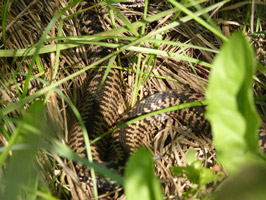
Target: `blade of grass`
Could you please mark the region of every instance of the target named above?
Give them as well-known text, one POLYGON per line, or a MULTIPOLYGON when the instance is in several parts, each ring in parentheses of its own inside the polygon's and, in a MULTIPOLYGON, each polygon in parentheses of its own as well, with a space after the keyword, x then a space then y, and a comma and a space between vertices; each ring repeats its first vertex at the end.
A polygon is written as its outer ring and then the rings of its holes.
MULTIPOLYGON (((115 29, 97 34, 93 36, 68 37, 58 38, 58 40, 62 40, 69 39, 78 40, 82 38, 85 38, 90 40, 94 40, 96 41, 108 38, 110 35, 114 37, 129 30, 124 27, 120 27, 120 28, 115 29)), ((135 29, 141 26, 144 26, 145 24, 153 22, 167 15, 175 12, 179 9, 175 8, 174 8, 169 10, 161 12, 157 14, 147 18, 144 20, 133 23, 132 25, 135 29)), ((28 53, 24 52, 27 50, 0 50, 0 57, 15 57, 25 55, 34 55, 34 53, 37 50, 33 45, 32 49, 27 49, 28 53)), ((224 2, 220 2, 202 10, 195 13, 194 14, 198 16, 204 13, 206 13, 224 4, 224 2)), ((47 46, 40 48, 39 53, 50 53, 48 52, 56 51, 56 45, 47 45, 47 46)), ((178 22, 174 22, 174 23, 163 29, 161 29, 154 34, 152 34, 152 36, 179 25, 181 24, 178 22)), ((62 48, 61 50, 80 46, 80 44, 67 43, 66 46, 60 47, 62 48)), ((184 23, 192 19, 190 16, 187 16, 181 19, 179 20, 184 23)), ((49 41, 57 39, 55 38, 49 38, 51 39, 47 39, 44 41, 49 41)), ((146 41, 150 37, 146 37, 144 40, 146 41)))
POLYGON ((75 0, 72 2, 66 7, 62 9, 54 16, 45 29, 38 43, 37 44, 36 49, 34 53, 29 67, 28 68, 28 75, 27 75, 22 94, 22 98, 24 98, 25 97, 27 93, 30 80, 30 77, 32 73, 33 67, 34 64, 36 60, 42 45, 43 45, 44 42, 46 37, 54 25, 63 14, 69 9, 74 6, 79 2, 82 0, 75 0))
POLYGON ((139 34, 134 27, 128 20, 128 19, 124 17, 122 13, 120 11, 110 4, 108 4, 108 7, 115 12, 117 16, 121 19, 128 29, 130 31, 137 37, 139 36, 139 34))
POLYGON ((116 58, 116 56, 113 56, 109 61, 107 68, 101 81, 98 88, 98 91, 100 91, 104 83, 104 81, 105 81, 107 76, 111 69, 116 58))
MULTIPOLYGON (((103 44, 108 47, 110 47, 106 45, 112 45, 112 44, 104 42, 95 43, 93 42, 98 42, 98 40, 93 40, 89 41, 83 39, 91 36, 81 37, 77 36, 79 37, 65 37, 51 38, 54 40, 69 40, 68 42, 64 42, 59 44, 47 45, 43 46, 40 50, 39 54, 43 54, 47 53, 56 52, 58 48, 59 51, 73 48, 81 46, 85 44, 96 44, 100 45, 103 44)), ((157 39, 148 39, 144 41, 156 44, 165 44, 177 46, 182 47, 192 48, 200 50, 208 51, 209 52, 217 53, 220 51, 216 50, 207 48, 183 43, 165 40, 157 39)), ((18 49, 14 50, 10 49, 6 50, 0 50, 0 57, 17 57, 24 56, 26 51, 28 51, 27 55, 25 56, 29 56, 33 55, 33 54, 36 49, 32 48, 29 52, 28 49, 18 49)), ((105 37, 100 37, 97 39, 102 38, 99 40, 108 39, 113 39, 122 40, 133 41, 137 39, 136 37, 131 37, 109 36, 103 36, 105 37)))
MULTIPOLYGON (((178 8, 186 14, 191 17, 200 24, 212 32, 219 37, 224 41, 226 41, 228 40, 227 37, 224 36, 220 31, 221 30, 216 30, 218 29, 210 25, 201 18, 199 17, 194 13, 183 6, 179 3, 174 0, 167 0, 176 7, 178 8)), ((231 0, 225 0, 221 2, 225 3, 224 4, 230 1, 231 0)), ((202 13, 203 16, 206 13, 202 13)))
POLYGON ((166 108, 151 112, 147 114, 145 114, 133 119, 126 122, 117 126, 113 129, 106 132, 99 137, 95 139, 91 142, 91 144, 96 142, 101 139, 105 136, 117 130, 118 129, 125 127, 133 123, 152 116, 157 115, 164 113, 178 110, 186 108, 194 107, 198 106, 202 106, 207 105, 205 99, 204 101, 200 101, 187 103, 182 104, 173 106, 166 108))
POLYGON ((2 39, 4 46, 5 49, 6 41, 6 31, 7 17, 8 9, 10 1, 11 0, 3 0, 1 4, 2 4, 1 7, 1 16, 2 28, 1 26, 2 30, 2 35, 3 39, 2 39))
MULTIPOLYGON (((71 79, 76 76, 101 63, 106 60, 128 48, 130 46, 132 46, 141 42, 149 38, 158 33, 163 32, 180 24, 180 22, 174 22, 165 27, 164 27, 158 30, 139 39, 135 41, 134 41, 128 45, 126 45, 119 50, 99 60, 94 63, 75 73, 70 75, 67 77, 49 86, 38 91, 32 95, 26 97, 17 102, 13 103, 5 108, 0 109, 0 118, 2 114, 3 115, 7 114, 25 104, 31 100, 41 95, 66 81, 71 79)), ((218 6, 223 5, 224 1, 222 3, 218 3, 214 5, 202 10, 199 14, 199 12, 194 13, 197 15, 204 13, 216 8, 218 6)), ((188 16, 187 16, 183 18, 183 22, 192 19, 188 16)), ((123 30, 123 28, 119 28, 119 30, 123 30)), ((138 23, 139 25, 143 25, 144 24, 138 23)))
POLYGON ((73 160, 73 161, 82 163, 82 164, 94 169, 96 172, 104 176, 110 177, 111 179, 116 181, 118 184, 123 185, 123 178, 119 175, 113 172, 98 164, 90 162, 87 159, 83 158, 82 158, 77 155, 71 150, 66 146, 62 144, 62 143, 58 141, 54 141, 55 145, 48 147, 47 147, 50 152, 55 153, 65 158, 73 160))

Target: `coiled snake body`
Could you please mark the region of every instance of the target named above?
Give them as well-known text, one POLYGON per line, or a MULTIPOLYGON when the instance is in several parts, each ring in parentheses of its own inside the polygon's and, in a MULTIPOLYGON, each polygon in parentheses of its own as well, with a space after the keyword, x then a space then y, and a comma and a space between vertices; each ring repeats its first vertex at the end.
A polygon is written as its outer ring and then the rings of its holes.
MULTIPOLYGON (((91 141, 115 126, 119 117, 118 110, 119 105, 122 101, 122 84, 120 80, 119 70, 113 69, 110 71, 100 91, 97 90, 106 69, 100 68, 88 86, 87 90, 81 101, 80 112, 89 134, 91 141)), ((166 118, 167 114, 159 114, 142 119, 127 126, 116 130, 111 135, 107 135, 97 142, 91 145, 93 159, 99 163, 110 163, 114 169, 124 165, 129 155, 136 150, 139 146, 143 145, 144 138, 148 135, 152 137, 158 130, 158 124, 163 123, 166 118)), ((128 121, 142 115, 171 106, 189 102, 203 100, 203 96, 195 93, 172 90, 157 93, 143 100, 138 104, 119 120, 120 125, 128 121)), ((182 122, 198 132, 201 131, 208 133, 210 128, 203 116, 204 112, 204 107, 197 107, 193 108, 188 108, 173 112, 175 116, 182 122)), ((86 157, 85 145, 82 131, 78 121, 73 126, 70 132, 70 147, 82 157, 86 157)), ((79 166, 79 175, 82 180, 86 181, 88 177, 88 171, 79 166)))
MULTIPOLYGON (((87 86, 79 107, 79 111, 84 122, 91 141, 95 139, 104 133, 113 128, 118 124, 122 124, 136 117, 164 108, 184 103, 198 101, 203 99, 202 95, 194 93, 181 91, 166 91, 157 93, 143 100, 126 114, 117 122, 119 118, 118 107, 123 104, 122 87, 120 76, 120 71, 117 69, 111 69, 101 89, 99 91, 99 85, 103 78, 106 69, 99 68, 87 86)), ((152 137, 158 130, 158 123, 162 123, 165 119, 165 114, 154 115, 133 123, 125 127, 120 128, 91 145, 92 154, 95 161, 99 163, 110 163, 115 169, 120 166, 124 166, 125 162, 130 154, 136 150, 139 146, 143 145, 143 139, 148 135, 152 137)), ((197 133, 205 132, 207 135, 210 131, 210 126, 203 116, 205 107, 197 107, 193 108, 188 108, 173 112, 181 123, 188 126, 197 133)), ((75 121, 70 131, 69 143, 70 147, 82 157, 87 157, 83 135, 79 122, 75 121)), ((96 28, 98 24, 95 17, 95 13, 86 13, 86 16, 90 15, 89 19, 83 16, 81 18, 84 22, 86 28, 85 32, 88 33, 88 30, 93 30, 91 34, 97 33, 96 28)), ((90 46, 87 48, 94 53, 93 61, 108 54, 108 51, 102 47, 97 48, 90 46)), ((89 171, 78 164, 75 165, 79 176, 82 181, 87 181, 89 176, 89 171)), ((265 139, 263 139, 261 145, 265 146, 265 139)), ((98 27, 98 30, 102 29, 98 27)))

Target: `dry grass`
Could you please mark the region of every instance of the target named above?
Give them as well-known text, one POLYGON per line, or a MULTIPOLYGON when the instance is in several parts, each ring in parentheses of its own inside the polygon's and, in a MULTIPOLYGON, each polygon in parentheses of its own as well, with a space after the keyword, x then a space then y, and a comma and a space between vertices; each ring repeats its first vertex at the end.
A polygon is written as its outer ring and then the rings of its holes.
MULTIPOLYGON (((193 133, 185 127, 180 126, 177 120, 170 117, 165 127, 153 138, 148 138, 147 146, 155 156, 161 156, 156 162, 156 170, 159 177, 162 182, 167 199, 173 198, 178 199, 192 184, 184 177, 176 178, 169 171, 172 166, 186 166, 186 155, 189 148, 196 149, 197 157, 202 160, 206 167, 211 167, 216 164, 215 151, 210 139, 199 133, 193 133), (162 145, 169 135, 173 141, 165 147, 162 145)), ((35 44, 39 39, 45 28, 56 12, 67 5, 67 0, 58 0, 28 1, 12 1, 8 13, 7 39, 5 45, 6 49, 21 49, 35 44)), ((209 68, 198 64, 193 64, 174 58, 158 56, 151 74, 171 78, 171 80, 162 79, 151 76, 140 89, 138 99, 156 92, 172 89, 195 91, 204 94, 204 89, 207 85, 208 81, 209 68)), ((70 196, 74 199, 86 199, 82 187, 87 189, 87 185, 80 183, 74 173, 69 168, 71 164, 56 155, 53 155, 42 149, 38 160, 42 176, 54 195, 65 200, 70 196)), ((218 50, 223 41, 194 21, 190 21, 167 32, 164 39, 208 48, 218 50)), ((2 105, 19 100, 19 92, 23 85, 25 77, 17 74, 13 77, 10 73, 20 72, 27 73, 31 58, 17 58, 13 63, 11 58, 0 57, 2 78, 1 79, 7 86, 2 92, 2 105)), ((46 109, 59 126, 56 135, 62 143, 67 143, 68 130, 71 125, 72 114, 62 98, 55 93, 51 93, 46 109)), ((224 34, 228 36, 235 29, 243 29, 245 20, 246 8, 243 4, 233 4, 234 8, 226 7, 222 13, 221 8, 211 13, 212 19, 219 24, 224 34), (233 8, 238 12, 232 12, 233 8)), ((54 81, 59 80, 80 69, 69 66, 88 66, 88 60, 83 46, 62 51, 59 66, 59 70, 54 81)), ((182 47, 163 44, 158 48, 165 51, 181 54, 211 63, 215 53, 186 47, 182 47)), ((86 79, 87 75, 85 73, 59 86, 60 90, 77 106, 83 91, 79 89, 86 79)), ((54 72, 55 60, 55 52, 40 55, 40 62, 43 67, 43 71, 34 66, 33 74, 50 82, 54 72)), ((265 36, 261 35, 254 35, 250 38, 256 49, 257 55, 262 64, 266 64, 265 51, 265 36)), ((135 73, 125 71, 124 75, 126 92, 125 97, 127 104, 131 104, 135 73)), ((74 36, 79 35, 80 29, 76 18, 64 22, 62 36, 74 36)), ((148 15, 153 15, 167 9, 171 8, 170 4, 165 1, 150 4, 148 15)), ((141 9, 133 10, 121 7, 121 11, 129 20, 134 21, 142 17, 141 9)), ((127 68, 136 69, 136 61, 129 56, 135 52, 123 52, 122 57, 123 67, 127 68)), ((146 32, 153 31, 170 22, 172 16, 167 16, 147 26, 146 32)), ((109 16, 106 9, 100 8, 103 13, 101 19, 106 31, 111 29, 109 16)), ((37 80, 30 81, 29 93, 31 94, 43 87, 37 80)), ((114 195, 105 194, 101 196, 107 199, 111 198, 124 199, 124 195, 120 196, 122 191, 117 191, 114 195)), ((47 37, 55 37, 57 33, 57 23, 47 37)), ((65 12, 66 16, 75 13, 77 6, 65 12)), ((257 86, 256 92, 261 96, 264 91, 261 86, 257 86)), ((117 17, 115 25, 120 26, 125 24, 117 17)), ((265 30, 265 22, 261 22, 260 30, 265 30)), ((144 47, 152 47, 149 43, 143 42, 144 47)), ((1 141, 4 145, 8 142, 2 136, 1 141)), ((213 3, 216 1, 209 1, 205 6, 213 3)), ((264 75, 260 73, 260 78, 265 79, 264 75)), ((17 117, 18 113, 13 113, 13 117, 17 117)), ((93 197, 92 190, 88 196, 93 197)), ((249 25, 245 28, 250 32, 249 25)), ((129 32, 124 35, 131 35, 129 32)), ((147 56, 143 54, 143 59, 147 56)))

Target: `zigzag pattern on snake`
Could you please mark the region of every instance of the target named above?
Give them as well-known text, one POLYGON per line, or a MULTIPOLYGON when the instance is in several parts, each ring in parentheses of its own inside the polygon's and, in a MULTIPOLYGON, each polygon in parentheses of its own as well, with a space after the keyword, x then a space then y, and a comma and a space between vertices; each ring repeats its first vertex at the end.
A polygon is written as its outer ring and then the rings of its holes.
MULTIPOLYGON (((132 119, 147 113, 183 103, 198 101, 205 98, 200 94, 183 91, 170 91, 160 92, 146 98, 125 114, 119 121, 118 107, 124 103, 122 92, 122 83, 120 77, 120 70, 116 69, 111 69, 101 89, 98 91, 99 84, 103 78, 105 72, 105 68, 98 68, 86 88, 86 91, 81 100, 79 111, 84 122, 91 141, 117 125, 124 123, 132 119)), ((148 135, 153 137, 160 127, 158 124, 163 123, 167 114, 160 114, 141 120, 119 129, 95 143, 91 145, 93 160, 99 163, 109 163, 112 167, 117 169, 122 166, 123 167, 130 154, 135 151, 138 147, 143 145, 143 139, 148 135)), ((173 112, 173 113, 182 124, 190 127, 196 133, 201 133, 210 134, 210 125, 204 118, 205 107, 196 107, 194 108, 188 108, 173 112)), ((80 157, 87 157, 83 135, 80 125, 76 120, 70 130, 69 145, 80 157)), ((98 20, 97 14, 93 10, 89 10, 78 18, 84 24, 81 34, 95 34, 103 31, 98 20)), ((108 49, 101 47, 90 46, 87 47, 88 55, 92 57, 91 63, 103 57, 109 53, 108 49)), ((76 167, 81 181, 87 181, 89 176, 89 169, 83 167, 77 162, 76 167)), ((260 133, 260 145, 266 149, 265 143, 266 139, 265 134, 260 133)), ((83 3, 82 8, 88 7, 89 3, 83 3)), ((103 66, 108 63, 102 63, 103 66)))

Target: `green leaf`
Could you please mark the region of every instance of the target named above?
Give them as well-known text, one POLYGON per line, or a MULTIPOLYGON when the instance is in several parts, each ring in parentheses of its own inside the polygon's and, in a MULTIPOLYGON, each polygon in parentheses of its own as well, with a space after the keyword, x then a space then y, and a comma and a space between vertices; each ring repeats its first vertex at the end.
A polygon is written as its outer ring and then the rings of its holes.
POLYGON ((215 200, 219 200, 265 200, 266 194, 266 189, 265 191, 266 185, 266 170, 265 166, 262 166, 259 165, 255 166, 250 166, 246 167, 240 171, 237 175, 230 178, 229 179, 219 190, 216 194, 215 200))
POLYGON ((29 108, 27 112, 19 123, 16 132, 16 138, 15 142, 17 149, 12 151, 12 155, 10 159, 7 163, 7 171, 4 177, 0 177, 5 179, 4 185, 0 184, 1 188, 4 187, 5 189, 2 194, 0 191, 0 199, 18 199, 18 197, 21 193, 21 189, 26 186, 33 192, 29 194, 29 198, 36 196, 36 183, 32 182, 35 176, 36 178, 36 170, 33 166, 34 161, 37 151, 38 147, 42 144, 44 132, 48 130, 45 127, 46 125, 44 109, 44 105, 42 101, 35 101, 29 108))
POLYGON ((202 162, 198 161, 194 164, 196 165, 190 166, 188 166, 184 168, 184 172, 190 181, 194 183, 199 184, 200 176, 201 169, 196 167, 198 167, 198 164, 202 164, 200 163, 202 162))
POLYGON ((194 162, 196 161, 196 151, 194 149, 190 148, 187 154, 186 161, 187 164, 190 165, 194 162))
POLYGON ((199 185, 205 185, 213 181, 214 181, 218 180, 219 176, 214 174, 214 173, 211 169, 207 168, 202 168, 200 175, 199 181, 199 185))
POLYGON ((139 148, 133 155, 129 160, 126 166, 125 171, 125 190, 126 196, 128 200, 138 200, 142 199, 149 200, 162 200, 162 193, 161 186, 158 180, 155 176, 153 164, 152 156, 150 152, 144 148, 139 148))
POLYGON ((220 52, 214 60, 214 62, 210 77, 209 85, 207 91, 207 96, 208 106, 206 116, 211 123, 213 134, 213 142, 217 151, 217 158, 229 173, 233 173, 245 164, 255 160, 254 152, 258 152, 258 136, 257 131, 259 124, 259 118, 254 105, 252 90, 252 77, 254 73, 256 61, 255 60, 254 52, 245 38, 239 31, 238 33, 233 34, 229 41, 225 43, 220 52))
POLYGON ((198 161, 193 162, 192 164, 185 167, 173 167, 172 169, 172 173, 179 177, 182 177, 184 173, 184 175, 186 175, 189 180, 194 183, 200 186, 203 186, 211 182, 216 181, 224 175, 222 174, 214 174, 214 173, 211 169, 202 167, 202 162, 198 160, 198 161))

